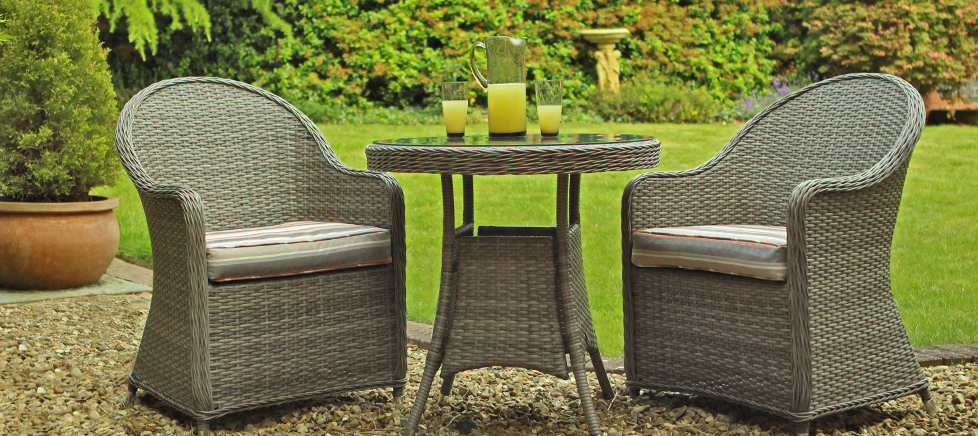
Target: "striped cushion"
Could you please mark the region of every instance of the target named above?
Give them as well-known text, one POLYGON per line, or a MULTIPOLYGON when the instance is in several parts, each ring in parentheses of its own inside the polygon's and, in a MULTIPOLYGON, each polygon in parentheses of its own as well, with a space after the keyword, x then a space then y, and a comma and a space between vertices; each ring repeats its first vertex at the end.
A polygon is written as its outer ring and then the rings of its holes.
POLYGON ((641 267, 671 267, 702 270, 780 281, 786 279, 787 238, 786 227, 747 225, 722 225, 718 226, 699 226, 644 229, 633 233, 632 264, 641 267))
POLYGON ((208 279, 215 282, 291 275, 345 268, 391 263, 390 232, 386 229, 351 224, 301 221, 263 227, 210 232, 205 234, 208 279))

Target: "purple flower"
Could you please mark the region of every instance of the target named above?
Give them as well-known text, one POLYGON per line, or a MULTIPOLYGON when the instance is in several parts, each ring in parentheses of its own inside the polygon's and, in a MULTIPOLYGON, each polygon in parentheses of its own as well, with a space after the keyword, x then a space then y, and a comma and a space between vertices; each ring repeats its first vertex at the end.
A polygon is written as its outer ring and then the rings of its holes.
POLYGON ((740 117, 746 120, 751 118, 779 99, 788 95, 792 92, 815 82, 819 79, 818 75, 814 73, 810 73, 806 76, 794 75, 787 77, 779 77, 774 79, 769 90, 762 95, 756 90, 750 92, 749 94, 738 96, 738 101, 734 103, 734 107, 740 117))

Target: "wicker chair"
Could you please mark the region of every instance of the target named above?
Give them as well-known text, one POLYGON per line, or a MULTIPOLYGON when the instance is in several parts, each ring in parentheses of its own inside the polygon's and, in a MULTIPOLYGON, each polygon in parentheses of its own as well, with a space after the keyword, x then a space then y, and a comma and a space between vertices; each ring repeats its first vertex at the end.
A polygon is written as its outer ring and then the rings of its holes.
POLYGON ((227 79, 190 77, 161 81, 141 91, 124 107, 117 125, 117 151, 140 195, 150 231, 154 260, 154 291, 146 325, 129 380, 127 402, 131 402, 138 387, 196 419, 199 431, 206 434, 209 420, 238 411, 355 390, 393 386, 395 398, 400 396, 406 381, 405 252, 403 194, 397 181, 388 174, 350 169, 340 162, 317 127, 296 108, 274 95, 256 87, 227 79), (324 221, 373 226, 390 231, 391 260, 388 264, 261 279, 219 282, 208 281, 205 254, 205 232, 266 226, 295 221, 324 221))
POLYGON ((644 389, 687 393, 731 401, 790 419, 798 434, 808 434, 811 421, 819 417, 915 393, 920 395, 928 410, 933 410, 928 381, 917 362, 891 293, 889 273, 891 243, 909 159, 925 122, 921 96, 907 82, 890 75, 852 74, 820 82, 781 99, 748 122, 717 155, 703 165, 687 171, 648 173, 633 178, 624 190, 622 214, 623 279, 626 384, 634 397, 644 389), (634 233, 640 229, 708 225, 754 225, 787 227, 786 280, 767 280, 707 271, 662 267, 636 267, 632 261, 634 233))

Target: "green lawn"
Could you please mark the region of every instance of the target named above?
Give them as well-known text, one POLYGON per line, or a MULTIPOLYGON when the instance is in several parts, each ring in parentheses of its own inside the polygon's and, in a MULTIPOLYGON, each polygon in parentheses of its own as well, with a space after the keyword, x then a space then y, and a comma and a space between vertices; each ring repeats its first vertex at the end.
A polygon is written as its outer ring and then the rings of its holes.
MULTIPOLYGON (((978 288, 969 275, 978 271, 978 134, 978 127, 939 126, 926 128, 912 160, 894 243, 892 267, 893 290, 914 346, 953 343, 978 343, 978 288)), ((620 198, 626 182, 641 171, 613 173, 583 175, 581 204, 585 265, 594 318, 601 348, 608 357, 622 355, 620 235, 620 198)), ((439 281, 441 225, 440 183, 438 175, 395 174, 402 186, 406 200, 408 314, 412 320, 433 322, 439 281)), ((475 224, 554 226, 555 176, 488 176, 475 178, 475 224)), ((740 127, 735 125, 603 124, 563 124, 562 132, 624 133, 649 134, 662 141, 662 165, 656 170, 675 170, 691 168, 711 157, 740 127)), ((339 157, 351 167, 366 168, 364 146, 372 141, 381 138, 443 135, 442 126, 319 125, 339 157)), ((101 194, 121 196, 121 205, 117 212, 122 230, 119 257, 145 265, 151 264, 150 246, 141 207, 131 183, 125 177, 117 186, 98 190, 101 194)), ((486 125, 469 126, 468 134, 485 134, 486 125)), ((456 203, 460 210, 460 177, 456 181, 456 203)))

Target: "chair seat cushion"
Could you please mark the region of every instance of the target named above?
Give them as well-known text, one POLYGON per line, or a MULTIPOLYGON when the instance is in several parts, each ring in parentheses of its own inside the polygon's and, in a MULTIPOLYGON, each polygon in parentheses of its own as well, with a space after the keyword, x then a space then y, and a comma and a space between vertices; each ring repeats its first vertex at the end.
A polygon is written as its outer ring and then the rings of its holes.
POLYGON ((270 226, 210 232, 205 234, 208 279, 215 282, 292 275, 338 269, 391 263, 390 231, 375 227, 342 223, 299 221, 270 226))
POLYGON ((786 227, 749 225, 717 225, 642 229, 633 234, 632 263, 639 267, 668 267, 701 270, 773 280, 785 280, 787 268, 787 236, 786 227))

